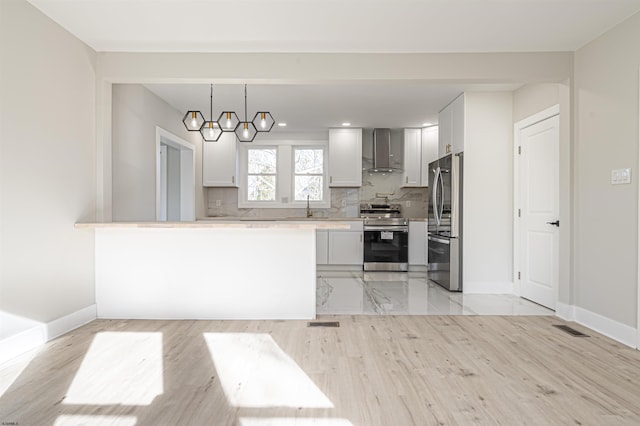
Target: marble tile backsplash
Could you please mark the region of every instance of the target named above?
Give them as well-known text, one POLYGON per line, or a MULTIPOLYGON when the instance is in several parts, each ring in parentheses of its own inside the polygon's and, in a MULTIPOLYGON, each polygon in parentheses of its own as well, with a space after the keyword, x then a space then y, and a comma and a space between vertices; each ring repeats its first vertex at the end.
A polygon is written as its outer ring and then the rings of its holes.
MULTIPOLYGON (((207 188, 207 216, 212 217, 230 216, 235 217, 306 217, 306 208, 238 208, 238 188, 207 188), (220 200, 220 206, 217 206, 216 200, 220 200)), ((338 217, 342 218, 355 217, 359 216, 359 188, 332 188, 331 193, 331 208, 312 208, 313 217, 338 217)))
POLYGON ((359 197, 362 202, 380 203, 385 201, 385 195, 391 203, 400 203, 403 217, 412 218, 422 218, 427 217, 428 188, 401 188, 402 178, 402 172, 398 171, 387 174, 370 174, 363 171, 363 177, 362 186, 359 190, 359 197))
MULTIPOLYGON (((314 217, 358 217, 360 202, 383 202, 384 198, 377 198, 376 195, 389 194, 388 198, 390 203, 401 203, 403 217, 420 218, 426 217, 428 193, 427 188, 400 188, 401 172, 385 175, 369 175, 366 171, 363 175, 363 186, 359 188, 331 188, 331 208, 312 208, 314 217)), ((238 188, 207 188, 207 216, 212 217, 230 216, 237 217, 305 217, 307 210, 296 208, 287 209, 257 208, 238 208, 238 188), (220 206, 215 202, 220 199, 220 206)))

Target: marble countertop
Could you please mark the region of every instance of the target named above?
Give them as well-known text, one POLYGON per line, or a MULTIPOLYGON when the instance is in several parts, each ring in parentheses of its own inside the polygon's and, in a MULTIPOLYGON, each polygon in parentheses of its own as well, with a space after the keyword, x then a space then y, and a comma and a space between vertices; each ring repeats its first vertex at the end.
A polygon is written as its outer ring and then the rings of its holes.
POLYGON ((172 229, 199 228, 203 229, 210 228, 271 228, 294 229, 349 229, 349 220, 343 220, 339 221, 335 220, 326 221, 305 219, 301 221, 273 219, 259 219, 261 218, 237 220, 239 219, 214 220, 198 220, 194 222, 107 222, 85 223, 76 223, 75 227, 79 229, 118 228, 127 228, 131 229, 140 228, 157 228, 172 229))
POLYGON ((356 217, 302 217, 247 217, 219 216, 211 216, 213 217, 198 218, 196 222, 213 222, 236 221, 242 222, 249 221, 261 221, 259 222, 268 221, 293 222, 354 222, 352 221, 362 222, 364 218, 356 217))

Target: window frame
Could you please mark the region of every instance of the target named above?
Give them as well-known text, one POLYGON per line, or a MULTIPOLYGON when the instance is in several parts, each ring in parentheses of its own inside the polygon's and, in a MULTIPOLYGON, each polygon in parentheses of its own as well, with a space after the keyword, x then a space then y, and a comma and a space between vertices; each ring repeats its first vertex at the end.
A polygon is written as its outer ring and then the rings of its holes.
POLYGON ((323 201, 310 201, 310 208, 331 208, 331 195, 328 174, 328 140, 295 140, 283 139, 281 140, 271 140, 255 141, 251 143, 239 143, 238 151, 239 161, 239 175, 238 208, 275 208, 302 209, 307 207, 307 201, 295 201, 295 148, 323 149, 323 201), (258 201, 248 200, 248 149, 263 149, 275 148, 277 153, 276 170, 276 201, 258 201))
POLYGON ((272 203, 277 202, 279 194, 278 192, 279 186, 279 166, 278 161, 279 151, 277 146, 248 146, 247 149, 246 160, 244 164, 246 165, 245 179, 244 189, 245 189, 247 201, 251 203, 272 203), (248 200, 248 180, 249 176, 275 176, 275 194, 273 200, 248 200), (275 173, 263 173, 259 174, 255 173, 249 173, 249 163, 248 165, 249 157, 249 150, 275 150, 276 162, 275 169, 275 173))

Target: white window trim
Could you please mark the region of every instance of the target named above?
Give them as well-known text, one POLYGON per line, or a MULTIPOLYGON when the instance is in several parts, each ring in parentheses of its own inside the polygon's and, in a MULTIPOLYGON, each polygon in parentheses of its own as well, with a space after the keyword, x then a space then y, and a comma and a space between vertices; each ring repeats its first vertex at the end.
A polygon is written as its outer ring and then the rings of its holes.
POLYGON ((328 180, 328 140, 266 140, 249 143, 239 143, 239 175, 238 208, 306 208, 306 201, 294 201, 294 177, 295 173, 294 164, 294 147, 322 148, 324 150, 323 161, 324 175, 323 179, 324 187, 323 191, 324 201, 310 201, 310 208, 331 208, 331 195, 328 180), (252 148, 277 148, 276 201, 247 201, 248 150, 252 148))

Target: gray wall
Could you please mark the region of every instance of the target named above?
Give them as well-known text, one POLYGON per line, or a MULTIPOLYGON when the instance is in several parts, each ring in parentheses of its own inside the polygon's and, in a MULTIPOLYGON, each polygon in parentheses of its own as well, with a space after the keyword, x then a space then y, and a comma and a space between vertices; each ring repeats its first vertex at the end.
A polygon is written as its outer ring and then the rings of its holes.
MULTIPOLYGON (((193 144, 196 148, 196 165, 199 173, 202 141, 200 133, 188 132, 182 123, 183 115, 143 86, 138 84, 114 84, 112 94, 112 185, 113 221, 152 221, 156 219, 156 147, 156 125, 193 144)), ((201 174, 196 174, 196 217, 204 216, 204 206, 201 174)))
MULTIPOLYGON (((0 201, 0 314, 9 313, 40 322, 48 322, 94 304, 94 240, 92 231, 73 229, 76 221, 93 221, 95 217, 96 183, 95 105, 96 53, 63 29, 28 3, 21 0, 1 0, 0 5, 0 201)), ((1 329, 8 325, 0 321, 1 329)))
POLYGON ((638 126, 639 112, 638 108, 640 53, 640 13, 631 18, 577 51, 575 55, 575 147, 574 158, 576 166, 575 175, 575 304, 580 307, 633 327, 636 326, 638 242, 637 222, 638 186, 638 126), (632 167, 632 184, 614 186, 610 184, 611 169, 632 167))

